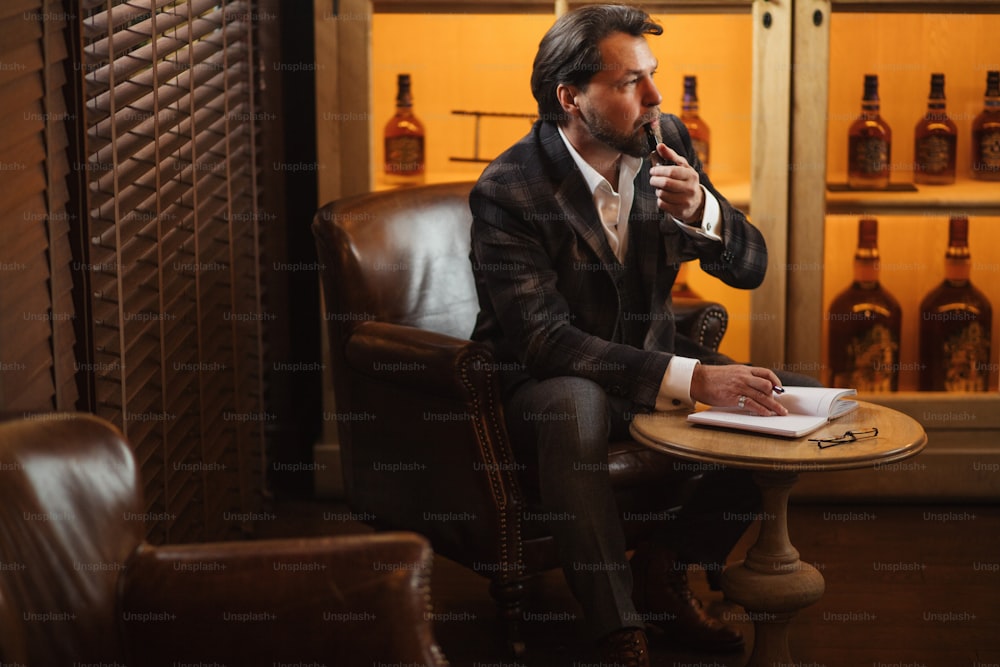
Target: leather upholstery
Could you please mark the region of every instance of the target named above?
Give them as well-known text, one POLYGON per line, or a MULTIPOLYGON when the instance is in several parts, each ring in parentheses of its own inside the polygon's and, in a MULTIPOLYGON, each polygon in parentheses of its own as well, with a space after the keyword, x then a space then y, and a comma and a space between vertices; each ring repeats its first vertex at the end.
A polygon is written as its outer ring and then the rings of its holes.
POLYGON ((428 584, 432 553, 425 538, 409 533, 151 547, 143 541, 145 512, 134 460, 127 442, 111 424, 91 415, 63 413, 0 423, 0 664, 53 667, 87 664, 169 665, 196 664, 272 665, 277 663, 445 665, 431 633, 428 584))
MULTIPOLYGON (((551 538, 533 510, 538 491, 532 461, 516 460, 504 424, 496 364, 489 346, 469 340, 479 308, 469 258, 471 216, 467 198, 473 183, 449 183, 364 194, 328 204, 318 211, 312 224, 321 263, 336 409, 335 414, 343 459, 345 488, 351 507, 381 527, 413 530, 429 537, 435 550, 490 578, 506 617, 518 617, 519 594, 511 591, 527 574, 557 565, 551 538)), ((609 462, 622 513, 659 513, 680 504, 694 476, 675 465, 675 461, 629 441, 613 444, 609 462), (676 488, 675 496, 664 498, 663 488, 676 488)), ((678 331, 716 350, 727 325, 726 311, 720 304, 683 298, 675 303, 678 331)))
POLYGON ((0 424, 0 511, 2 535, 0 561, 8 568, 0 572, 4 585, 2 605, 12 610, 10 626, 5 622, 0 652, 6 653, 9 636, 20 635, 27 653, 22 659, 6 658, 32 665, 69 665, 74 660, 120 662, 124 657, 117 635, 116 610, 118 580, 130 555, 142 541, 143 525, 137 471, 130 451, 117 433, 94 418, 57 414, 36 419, 0 424))

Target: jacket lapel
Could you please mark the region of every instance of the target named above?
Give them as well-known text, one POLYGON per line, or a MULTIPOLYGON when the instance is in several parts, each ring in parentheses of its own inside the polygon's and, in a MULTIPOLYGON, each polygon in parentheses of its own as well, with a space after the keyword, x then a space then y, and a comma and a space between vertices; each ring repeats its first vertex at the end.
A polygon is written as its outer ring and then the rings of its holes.
POLYGON ((540 128, 541 148, 553 165, 555 197, 560 209, 567 215, 567 222, 579 235, 604 266, 622 269, 609 243, 593 202, 593 196, 561 138, 555 125, 544 122, 540 128))

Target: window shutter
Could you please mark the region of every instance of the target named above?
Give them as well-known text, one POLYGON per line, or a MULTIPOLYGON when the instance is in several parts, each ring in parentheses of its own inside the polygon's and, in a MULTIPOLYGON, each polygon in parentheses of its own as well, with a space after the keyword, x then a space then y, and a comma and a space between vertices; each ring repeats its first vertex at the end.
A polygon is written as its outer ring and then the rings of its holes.
POLYGON ((76 118, 66 110, 66 77, 68 17, 60 1, 12 0, 0 6, 0 136, 0 412, 17 417, 29 413, 74 408, 77 397, 74 349, 74 312, 67 179, 70 169, 67 128, 76 118))
POLYGON ((237 535, 262 504, 264 429, 269 417, 263 407, 263 325, 268 317, 262 305, 255 113, 254 31, 251 3, 214 0, 79 0, 83 49, 80 71, 85 106, 86 197, 94 383, 96 412, 120 426, 136 450, 143 479, 149 537, 153 542, 221 539, 237 535))

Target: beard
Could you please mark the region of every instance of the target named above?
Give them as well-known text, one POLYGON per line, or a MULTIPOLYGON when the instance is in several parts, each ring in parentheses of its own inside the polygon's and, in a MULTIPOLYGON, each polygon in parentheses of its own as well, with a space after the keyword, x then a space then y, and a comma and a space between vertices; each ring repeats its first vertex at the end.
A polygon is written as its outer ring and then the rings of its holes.
MULTIPOLYGON (((642 125, 631 131, 621 131, 614 127, 602 116, 585 111, 581 107, 581 117, 584 124, 594 138, 622 153, 634 157, 645 157, 649 152, 644 131, 642 125)), ((651 122, 658 122, 658 118, 654 118, 651 122)))

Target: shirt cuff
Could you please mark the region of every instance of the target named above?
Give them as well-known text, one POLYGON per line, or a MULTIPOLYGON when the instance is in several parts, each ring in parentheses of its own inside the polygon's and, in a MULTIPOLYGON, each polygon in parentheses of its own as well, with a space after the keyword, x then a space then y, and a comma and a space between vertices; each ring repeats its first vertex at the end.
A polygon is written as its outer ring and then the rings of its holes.
POLYGON ((698 184, 702 189, 705 198, 703 215, 699 226, 688 224, 676 218, 673 218, 680 228, 690 235, 700 236, 717 241, 722 242, 723 222, 721 216, 721 207, 716 197, 702 185, 698 184))
POLYGON ((694 369, 700 362, 698 359, 690 358, 674 355, 668 365, 661 382, 660 388, 655 401, 655 410, 660 411, 675 409, 685 406, 693 406, 694 402, 690 395, 690 390, 694 369))

